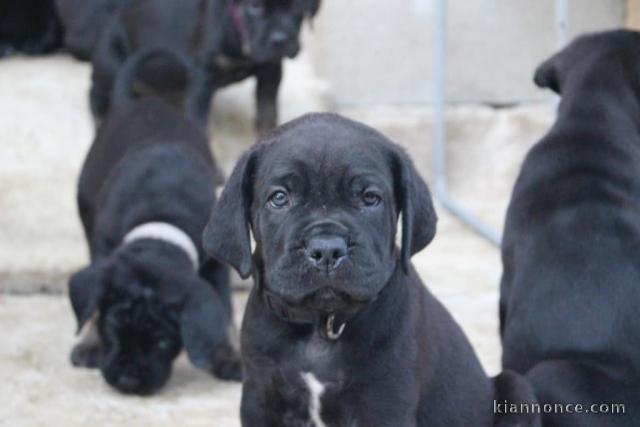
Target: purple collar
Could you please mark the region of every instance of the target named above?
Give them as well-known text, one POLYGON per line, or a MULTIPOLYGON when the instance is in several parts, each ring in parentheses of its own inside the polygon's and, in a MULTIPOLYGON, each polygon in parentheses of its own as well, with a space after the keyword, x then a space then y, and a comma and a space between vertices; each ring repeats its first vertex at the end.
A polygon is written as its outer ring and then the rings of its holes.
POLYGON ((246 36, 246 30, 244 25, 244 21, 241 9, 236 0, 231 0, 230 7, 232 21, 235 28, 239 36, 244 49, 246 42, 247 37, 246 36))

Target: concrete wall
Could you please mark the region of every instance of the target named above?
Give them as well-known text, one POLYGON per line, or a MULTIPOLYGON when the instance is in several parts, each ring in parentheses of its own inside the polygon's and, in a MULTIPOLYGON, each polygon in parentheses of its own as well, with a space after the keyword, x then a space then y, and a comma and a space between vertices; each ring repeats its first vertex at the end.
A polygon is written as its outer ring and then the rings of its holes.
POLYGON ((630 28, 640 29, 640 0, 627 0, 626 26, 630 28))
MULTIPOLYGON (((321 14, 315 19, 311 47, 318 74, 329 81, 334 101, 339 105, 388 104, 427 104, 432 101, 433 31, 434 0, 404 0, 400 1, 378 0, 323 0, 321 14)), ((448 97, 452 102, 482 102, 500 104, 537 100, 547 96, 530 83, 535 66, 558 47, 555 26, 555 0, 449 0, 448 5, 448 97)), ((625 21, 625 0, 569 0, 569 31, 573 34, 623 26, 625 21)))

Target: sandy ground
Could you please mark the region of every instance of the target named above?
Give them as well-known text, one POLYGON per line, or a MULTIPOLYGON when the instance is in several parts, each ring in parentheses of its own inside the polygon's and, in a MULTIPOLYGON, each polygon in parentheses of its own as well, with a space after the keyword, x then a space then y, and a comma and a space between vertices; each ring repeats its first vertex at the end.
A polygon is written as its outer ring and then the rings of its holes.
MULTIPOLYGON (((0 323, 5 331, 0 354, 0 424, 37 426, 50 424, 70 426, 102 425, 161 426, 189 425, 239 426, 238 411, 241 392, 239 384, 219 381, 194 369, 183 355, 179 358, 170 381, 160 393, 148 398, 123 396, 108 386, 97 371, 72 368, 68 361, 69 351, 74 342, 75 321, 67 298, 63 295, 6 295, 0 295, 0 323)), ((499 366, 500 348, 497 336, 497 296, 496 285, 499 275, 498 251, 460 226, 456 221, 445 215, 440 222, 440 237, 427 249, 415 257, 414 261, 425 282, 449 309, 468 334, 488 372, 495 373, 499 366), (460 260, 476 258, 473 268, 460 260)), ((235 294, 237 322, 241 319, 246 293, 239 291, 235 294)))
MULTIPOLYGON (((72 369, 67 359, 73 341, 74 321, 64 290, 68 274, 86 263, 86 251, 75 209, 75 182, 93 133, 86 101, 90 68, 61 55, 48 58, 3 60, 0 66, 0 127, 3 131, 0 159, 0 321, 4 331, 0 352, 0 425, 56 425, 75 426, 98 425, 193 425, 238 426, 240 385, 221 382, 193 369, 182 355, 178 362, 170 382, 162 392, 150 398, 125 397, 111 390, 96 371, 72 369)), ((449 109, 449 181, 453 195, 495 228, 501 228, 510 191, 524 153, 549 125, 552 115, 551 105, 534 105, 502 110, 479 106, 460 106, 449 109)), ((435 242, 412 260, 427 285, 453 314, 470 338, 488 372, 494 375, 499 369, 500 348, 497 333, 497 290, 501 269, 498 250, 438 208, 441 220, 435 242)), ((339 111, 373 125, 407 148, 425 178, 431 176, 431 154, 432 114, 428 108, 343 108, 339 111)), ((241 151, 254 141, 251 124, 253 115, 252 83, 248 82, 220 93, 215 102, 215 119, 212 128, 214 152, 227 174, 241 151)), ((328 109, 330 91, 312 72, 305 58, 289 64, 280 102, 283 121, 308 111, 328 109)), ((235 299, 237 315, 241 316, 245 293, 238 290, 235 299)))

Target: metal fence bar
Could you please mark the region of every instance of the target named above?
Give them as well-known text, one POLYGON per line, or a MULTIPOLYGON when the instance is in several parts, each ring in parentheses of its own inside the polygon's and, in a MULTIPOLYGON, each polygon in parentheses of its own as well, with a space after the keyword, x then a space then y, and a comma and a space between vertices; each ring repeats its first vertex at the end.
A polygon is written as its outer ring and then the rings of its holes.
POLYGON ((568 0, 555 0, 555 21, 557 44, 559 49, 563 47, 567 44, 568 40, 568 29, 569 25, 568 20, 568 0))
POLYGON ((434 29, 435 51, 434 66, 434 101, 435 119, 434 130, 435 134, 434 151, 435 193, 444 208, 476 232, 499 247, 502 240, 500 234, 477 218, 452 199, 448 193, 446 159, 446 143, 447 139, 445 109, 446 105, 446 70, 447 18, 447 0, 435 0, 434 29))
MULTIPOLYGON (((434 56, 434 108, 435 112, 434 135, 434 153, 435 193, 444 208, 477 233, 499 247, 501 243, 501 236, 499 232, 493 229, 464 208, 450 196, 448 191, 446 159, 446 147, 447 137, 445 112, 446 106, 446 58, 447 36, 447 0, 435 0, 434 15, 434 37, 435 43, 434 56)), ((555 0, 555 20, 556 36, 559 48, 565 46, 568 40, 568 0, 555 0)))

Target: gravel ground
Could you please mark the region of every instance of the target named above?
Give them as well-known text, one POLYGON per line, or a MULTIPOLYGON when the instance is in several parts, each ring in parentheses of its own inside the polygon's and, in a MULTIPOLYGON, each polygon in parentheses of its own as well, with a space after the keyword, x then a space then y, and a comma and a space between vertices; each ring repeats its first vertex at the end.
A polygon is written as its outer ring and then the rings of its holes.
MULTIPOLYGON (((93 132, 86 102, 90 67, 61 55, 46 58, 3 60, 0 66, 0 127, 3 131, 0 166, 0 322, 4 330, 0 354, 0 425, 62 425, 67 426, 106 425, 210 425, 230 427, 239 425, 238 412, 241 386, 216 380, 192 368, 181 355, 170 382, 162 392, 150 398, 125 397, 111 390, 102 380, 98 372, 71 368, 67 358, 73 342, 74 321, 64 290, 68 274, 86 263, 86 250, 75 208, 75 185, 79 168, 91 141, 93 132)), ((500 229, 510 191, 523 154, 548 126, 552 117, 551 105, 536 105, 498 110, 481 106, 460 106, 449 109, 449 181, 453 194, 492 226, 500 229)), ((439 231, 433 244, 412 259, 426 284, 445 304, 467 333, 489 374, 498 372, 500 349, 497 333, 497 289, 501 269, 498 250, 438 208, 440 216, 439 231)), ((432 116, 428 108, 343 108, 338 111, 373 125, 407 148, 425 178, 430 176, 432 116)), ((227 174, 241 151, 254 141, 251 124, 253 115, 252 83, 248 82, 223 91, 215 100, 213 129, 215 154, 227 174)), ((288 65, 280 104, 283 121, 308 111, 328 109, 329 89, 314 75, 306 57, 288 65)), ((239 290, 234 297, 239 318, 246 294, 239 290)))

